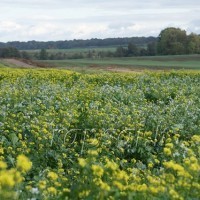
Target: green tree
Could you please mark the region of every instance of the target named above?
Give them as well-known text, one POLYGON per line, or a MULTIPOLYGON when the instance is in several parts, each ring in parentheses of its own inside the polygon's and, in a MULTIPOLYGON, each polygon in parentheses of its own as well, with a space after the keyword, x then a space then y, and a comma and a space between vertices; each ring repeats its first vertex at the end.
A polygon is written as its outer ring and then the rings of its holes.
POLYGON ((188 36, 187 51, 188 54, 200 54, 200 36, 193 33, 188 36))
POLYGON ((141 48, 140 51, 139 55, 142 56, 147 56, 148 55, 148 51, 144 48, 141 48))
POLYGON ((0 51, 0 57, 5 58, 20 58, 21 55, 20 54, 19 50, 13 47, 8 47, 4 48, 1 48, 0 51))
POLYGON ((133 43, 129 43, 128 46, 128 55, 131 56, 138 56, 140 53, 138 47, 133 43))
POLYGON ((125 47, 120 46, 118 47, 117 48, 115 54, 116 57, 125 57, 127 54, 127 49, 123 48, 125 47))
POLYGON ((156 55, 156 50, 157 52, 156 46, 156 42, 150 42, 152 43, 148 43, 147 48, 147 52, 149 53, 146 53, 150 56, 152 56, 156 55))
POLYGON ((25 51, 23 51, 21 52, 21 56, 23 59, 27 59, 27 60, 31 59, 30 55, 25 51))
POLYGON ((170 27, 170 28, 163 29, 159 35, 157 48, 158 52, 158 54, 165 55, 172 55, 185 54, 186 52, 187 38, 186 31, 178 28, 170 27))
POLYGON ((46 50, 47 49, 41 49, 39 56, 39 59, 42 60, 47 60, 48 58, 48 54, 46 50))

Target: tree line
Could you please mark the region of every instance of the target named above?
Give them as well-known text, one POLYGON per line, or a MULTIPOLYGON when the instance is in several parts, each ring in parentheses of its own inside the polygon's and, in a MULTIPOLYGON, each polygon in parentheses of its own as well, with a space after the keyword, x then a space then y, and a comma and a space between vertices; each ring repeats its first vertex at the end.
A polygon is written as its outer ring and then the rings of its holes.
MULTIPOLYGON (((52 53, 48 52, 48 50, 44 49, 42 49, 38 52, 27 53, 29 52, 27 51, 19 51, 17 48, 11 47, 0 48, 0 58, 21 58, 25 59, 42 60, 55 60, 74 59, 91 58, 95 59, 109 57, 116 57, 137 56, 141 56, 154 55, 155 51, 155 47, 151 50, 149 47, 147 50, 143 49, 141 49, 131 42, 127 47, 120 47, 122 46, 117 47, 115 51, 107 50, 89 49, 88 51, 80 52, 69 53, 65 52, 56 52, 56 51, 52 53)), ((147 45, 150 46, 152 45, 147 45)))
POLYGON ((6 47, 4 48, 0 48, 0 58, 18 58, 29 59, 31 58, 29 54, 25 51, 19 51, 17 48, 13 47, 6 47))
MULTIPOLYGON (((110 39, 112 41, 117 41, 117 43, 111 43, 116 45, 120 43, 124 45, 118 45, 115 51, 105 50, 100 50, 90 49, 86 52, 76 52, 72 53, 62 52, 58 52, 50 53, 47 49, 43 48, 38 52, 30 54, 25 51, 20 51, 16 47, 10 46, 12 47, 6 47, 0 48, 0 58, 9 58, 11 57, 28 59, 47 60, 77 59, 86 58, 92 58, 117 57, 144 56, 167 55, 197 54, 200 54, 200 35, 192 33, 187 35, 185 30, 181 30, 180 28, 169 27, 161 31, 157 39, 152 37, 145 38, 139 37, 134 40, 134 38, 117 38, 120 40, 110 39), (127 43, 127 45, 124 44, 127 43)), ((90 42, 98 41, 98 39, 91 39, 90 42)), ((76 40, 79 41, 88 41, 86 40, 76 40)), ((98 46, 99 48, 98 43, 94 43, 98 46)), ((73 43, 77 45, 79 43, 73 43)), ((104 43, 100 43, 101 46, 104 43)), ((75 47, 81 47, 80 45, 75 47)), ((99 40, 102 42, 103 40, 99 40)))
POLYGON ((147 48, 143 48, 139 47, 133 43, 129 43, 127 47, 118 46, 115 51, 107 50, 98 50, 98 48, 96 49, 89 49, 88 51, 80 52, 69 53, 65 52, 47 52, 49 51, 45 49, 41 49, 40 52, 36 52, 32 54, 32 59, 41 60, 58 60, 71 59, 75 59, 90 58, 97 59, 109 57, 119 57, 138 56, 151 56, 156 55, 156 43, 154 42, 147 44, 147 48))
POLYGON ((58 41, 50 41, 46 42, 34 41, 22 42, 16 41, 4 43, 0 42, 0 48, 10 47, 14 47, 18 49, 19 50, 27 50, 46 49, 65 49, 78 48, 97 47, 117 46, 121 45, 124 46, 129 45, 127 44, 131 42, 139 46, 147 44, 147 43, 156 41, 158 39, 155 37, 129 37, 131 38, 126 37, 124 38, 113 38, 99 39, 93 38, 95 39, 79 40, 75 40, 77 39, 72 40, 58 41))
MULTIPOLYGON (((114 57, 122 57, 141 56, 145 56, 166 55, 173 55, 194 54, 200 54, 200 35, 198 35, 194 33, 187 35, 186 31, 179 28, 170 27, 161 31, 159 35, 157 40, 151 41, 147 43, 144 47, 138 45, 133 42, 129 42, 127 46, 119 46, 117 47, 115 52, 105 51, 103 51, 95 52, 95 50, 91 51, 89 51, 87 55, 84 55, 80 53, 77 53, 68 58, 86 58, 84 57, 93 58, 114 57)), ((57 57, 60 56, 62 57, 61 54, 58 54, 53 56, 57 57)), ((63 54, 63 59, 67 58, 67 57, 68 56, 63 54)), ((51 55, 49 58, 51 59, 51 55)))
POLYGON ((144 56, 165 55, 173 55, 194 54, 200 54, 200 35, 199 35, 192 33, 188 35, 187 34, 185 30, 182 30, 179 28, 170 27, 163 30, 162 30, 158 37, 157 41, 154 41, 147 44, 147 47, 143 48, 139 47, 133 43, 129 43, 127 47, 118 47, 116 51, 116 55, 119 57, 134 56, 144 56))

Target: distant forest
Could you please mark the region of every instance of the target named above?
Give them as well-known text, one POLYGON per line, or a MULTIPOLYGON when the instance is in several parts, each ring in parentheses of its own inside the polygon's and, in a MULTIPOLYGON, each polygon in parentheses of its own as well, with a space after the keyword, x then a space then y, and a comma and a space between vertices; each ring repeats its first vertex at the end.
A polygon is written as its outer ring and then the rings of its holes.
POLYGON ((72 40, 58 41, 50 41, 46 42, 34 41, 22 42, 16 41, 4 43, 0 42, 0 48, 11 47, 17 48, 19 50, 27 50, 46 49, 65 49, 78 48, 97 47, 117 46, 126 46, 130 43, 132 43, 138 46, 144 46, 150 43, 157 41, 156 37, 126 37, 124 38, 117 38, 97 39, 77 40, 76 39, 72 40))

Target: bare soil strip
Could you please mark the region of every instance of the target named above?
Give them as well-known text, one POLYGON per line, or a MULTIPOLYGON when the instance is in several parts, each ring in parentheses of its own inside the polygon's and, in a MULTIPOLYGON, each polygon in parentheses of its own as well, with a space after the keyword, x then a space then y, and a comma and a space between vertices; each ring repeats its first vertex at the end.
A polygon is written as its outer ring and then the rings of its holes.
POLYGON ((3 63, 10 65, 14 66, 12 67, 26 68, 32 68, 36 67, 36 66, 29 64, 17 59, 2 59, 3 63))

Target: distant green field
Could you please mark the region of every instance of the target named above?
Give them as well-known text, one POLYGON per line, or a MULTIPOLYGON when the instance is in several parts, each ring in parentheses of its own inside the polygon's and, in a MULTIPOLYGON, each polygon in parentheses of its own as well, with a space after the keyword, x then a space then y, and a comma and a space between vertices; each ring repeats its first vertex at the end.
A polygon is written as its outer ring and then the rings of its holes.
POLYGON ((75 68, 73 69, 80 68, 90 68, 90 69, 94 68, 94 69, 99 67, 104 68, 111 66, 109 67, 114 67, 118 68, 125 67, 130 69, 130 70, 135 68, 140 69, 164 69, 162 70, 169 69, 189 69, 200 70, 200 55, 183 55, 179 56, 164 56, 142 57, 115 58, 95 59, 82 59, 66 60, 62 60, 44 61, 56 66, 57 67, 70 69, 75 68))
MULTIPOLYGON (((82 53, 90 51, 109 51, 114 52, 116 50, 117 46, 111 46, 107 47, 96 47, 80 48, 64 49, 47 49, 47 52, 50 53, 60 53, 58 52, 65 53, 82 53)), ((26 50, 26 52, 31 53, 39 53, 40 51, 40 49, 36 49, 38 50, 26 50)))
POLYGON ((51 67, 56 68, 65 69, 82 72, 87 72, 85 73, 91 72, 93 73, 97 71, 99 72, 112 71, 131 71, 156 70, 183 70, 181 69, 190 70, 200 70, 200 55, 184 55, 180 56, 169 56, 135 57, 118 58, 90 59, 77 59, 57 60, 53 60, 37 61, 29 62, 27 67, 27 63, 23 61, 19 61, 14 59, 4 59, 0 60, 0 68, 5 66, 10 67, 16 67, 16 66, 24 68, 36 67, 47 68, 51 67))

